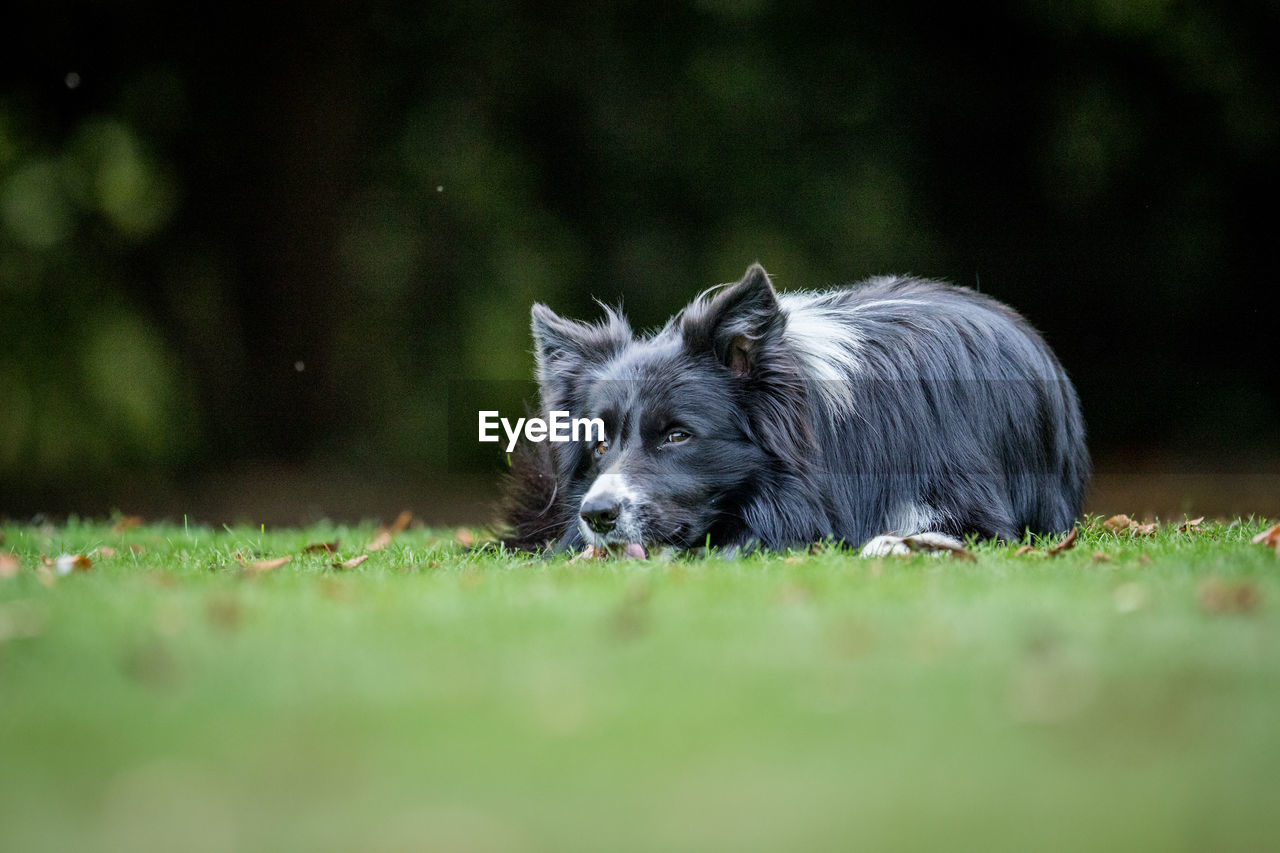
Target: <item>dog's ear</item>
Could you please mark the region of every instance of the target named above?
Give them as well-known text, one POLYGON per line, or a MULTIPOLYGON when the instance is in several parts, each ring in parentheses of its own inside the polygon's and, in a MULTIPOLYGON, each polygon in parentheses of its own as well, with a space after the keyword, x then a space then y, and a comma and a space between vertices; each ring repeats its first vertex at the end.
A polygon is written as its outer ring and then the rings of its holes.
POLYGON ((539 387, 545 405, 549 407, 565 404, 587 368, 610 358, 632 340, 632 332, 626 321, 618 312, 605 307, 606 317, 598 324, 589 324, 562 318, 540 302, 532 306, 532 329, 539 387))
POLYGON ((738 375, 752 374, 759 362, 762 348, 780 334, 784 326, 777 295, 765 270, 758 263, 752 265, 740 281, 703 296, 687 309, 681 321, 681 331, 687 348, 693 352, 711 350, 721 362, 738 375))

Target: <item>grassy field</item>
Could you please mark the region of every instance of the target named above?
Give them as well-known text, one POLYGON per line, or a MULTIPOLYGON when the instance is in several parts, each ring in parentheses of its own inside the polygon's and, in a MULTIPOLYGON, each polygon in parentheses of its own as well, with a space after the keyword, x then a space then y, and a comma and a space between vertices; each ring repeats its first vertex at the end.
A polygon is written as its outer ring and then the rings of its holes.
POLYGON ((1262 522, 1208 523, 1184 533, 1168 523, 1151 536, 1109 533, 1094 519, 1061 555, 978 544, 974 561, 924 556, 865 561, 831 549, 785 555, 633 562, 546 560, 465 550, 448 531, 407 529, 355 568, 335 568, 375 539, 374 526, 272 530, 92 524, 2 527, 0 594, 0 848, 6 851, 815 850, 1263 850, 1280 846, 1280 556, 1250 541, 1262 522), (87 570, 62 562, 62 554, 89 557, 87 570), (337 554, 304 550, 337 539, 337 554))

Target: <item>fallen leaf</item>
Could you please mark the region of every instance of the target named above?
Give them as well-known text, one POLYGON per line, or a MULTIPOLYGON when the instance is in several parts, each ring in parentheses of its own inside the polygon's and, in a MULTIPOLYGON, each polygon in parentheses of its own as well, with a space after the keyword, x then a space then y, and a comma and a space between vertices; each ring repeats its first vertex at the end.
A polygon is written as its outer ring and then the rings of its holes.
POLYGON ((395 536, 406 529, 412 520, 412 512, 405 510, 399 514, 394 522, 389 526, 380 527, 376 533, 374 538, 366 547, 366 551, 377 551, 386 548, 395 536))
POLYGON ((304 547, 303 554, 314 553, 335 553, 338 549, 340 540, 335 539, 333 542, 324 542, 311 544, 304 547))
POLYGON ((1145 553, 1140 555, 1138 559, 1138 563, 1143 566, 1149 565, 1153 562, 1151 557, 1145 553))
POLYGON ((1037 549, 1031 545, 1025 544, 1016 549, 1013 556, 1018 557, 1026 554, 1035 552, 1037 549))
POLYGON ((336 562, 333 564, 334 568, 349 569, 356 568, 368 559, 370 555, 366 553, 341 562, 336 562))
POLYGON ((92 566, 92 561, 87 556, 81 555, 63 554, 50 561, 46 561, 46 565, 52 568, 60 576, 69 574, 74 571, 88 571, 92 566))
POLYGON ((272 571, 286 564, 294 558, 290 555, 271 559, 251 561, 246 559, 241 554, 236 554, 236 559, 247 569, 257 573, 262 573, 272 571))
POLYGON ((1251 544, 1259 544, 1273 548, 1280 554, 1280 524, 1277 524, 1258 534, 1251 539, 1251 544))
POLYGON ((51 589, 56 585, 56 577, 47 564, 36 567, 36 576, 38 581, 44 586, 51 589))
POLYGON ((1130 526, 1129 531, 1132 536, 1153 536, 1157 531, 1159 526, 1158 522, 1153 522, 1145 524, 1134 522, 1130 526))
POLYGON ((475 538, 473 533, 468 529, 464 527, 459 527, 455 532, 455 538, 458 543, 464 547, 469 548, 474 544, 475 538))
POLYGON ((1072 549, 1075 545, 1079 531, 1078 527, 1073 527, 1065 537, 1057 543, 1047 548, 1047 553, 1051 556, 1055 556, 1064 551, 1072 549))
POLYGON ((1092 561, 1095 563, 1106 562, 1110 562, 1112 559, 1111 555, 1100 551, 1092 553, 1092 561))
POLYGON ((130 544, 128 547, 131 553, 139 555, 145 553, 145 547, 141 545, 135 544, 130 544))
POLYGON ((963 547, 958 546, 944 537, 916 534, 916 535, 904 537, 902 541, 912 552, 935 553, 949 553, 953 557, 968 561, 976 561, 974 555, 963 547))
POLYGON ((1228 581, 1218 577, 1210 577, 1203 581, 1197 589, 1197 599, 1204 610, 1219 613, 1241 613, 1253 611, 1258 606, 1261 597, 1256 585, 1250 581, 1228 581))
POLYGON ((114 557, 116 553, 116 549, 109 546, 102 546, 97 550, 102 558, 109 558, 114 557))
POLYGON ((1119 535, 1125 532, 1131 536, 1153 536, 1158 529, 1158 522, 1141 523, 1123 514, 1110 517, 1103 522, 1103 527, 1114 534, 1119 535))
POLYGON ((574 563, 583 560, 602 560, 608 557, 608 551, 604 549, 598 549, 591 545, 587 545, 583 550, 570 559, 569 563, 574 563))
POLYGON ((1204 520, 1204 516, 1193 519, 1188 519, 1178 527, 1178 531, 1182 533, 1187 533, 1198 532, 1202 523, 1204 520))
POLYGON ((138 527, 144 524, 144 518, 132 515, 130 516, 123 516, 116 520, 111 529, 112 533, 117 535, 138 527))
POLYGON ((20 563, 15 553, 7 552, 0 552, 0 578, 13 578, 18 572, 20 567, 20 563))
POLYGON ((1128 515, 1120 514, 1111 517, 1102 522, 1102 526, 1109 531, 1115 533, 1123 532, 1128 529, 1132 522, 1128 515))

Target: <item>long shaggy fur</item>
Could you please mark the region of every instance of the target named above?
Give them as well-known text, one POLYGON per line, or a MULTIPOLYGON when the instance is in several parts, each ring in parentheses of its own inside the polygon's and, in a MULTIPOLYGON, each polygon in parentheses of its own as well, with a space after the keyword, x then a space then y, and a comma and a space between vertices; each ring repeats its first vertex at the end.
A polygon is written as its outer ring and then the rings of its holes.
POLYGON ((758 264, 739 282, 705 292, 660 330, 640 337, 612 310, 596 325, 564 320, 540 304, 533 307, 533 327, 542 410, 606 420, 608 442, 524 445, 517 454, 508 488, 507 515, 516 548, 610 546, 634 542, 652 546, 784 547, 831 537, 857 545, 879 534, 939 533, 1016 539, 1026 531, 1048 533, 1068 529, 1078 514, 1090 469, 1075 389, 1045 342, 1018 314, 995 300, 967 289, 915 278, 888 277, 822 292, 777 293, 758 264))

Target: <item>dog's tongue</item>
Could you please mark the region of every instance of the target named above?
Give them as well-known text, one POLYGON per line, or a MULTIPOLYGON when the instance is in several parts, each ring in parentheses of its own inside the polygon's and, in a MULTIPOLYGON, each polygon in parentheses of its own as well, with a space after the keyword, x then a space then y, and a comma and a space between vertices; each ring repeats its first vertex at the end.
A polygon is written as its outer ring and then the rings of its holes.
POLYGON ((641 544, 637 543, 627 543, 622 550, 622 555, 629 558, 640 559, 645 559, 647 555, 645 550, 641 544))

